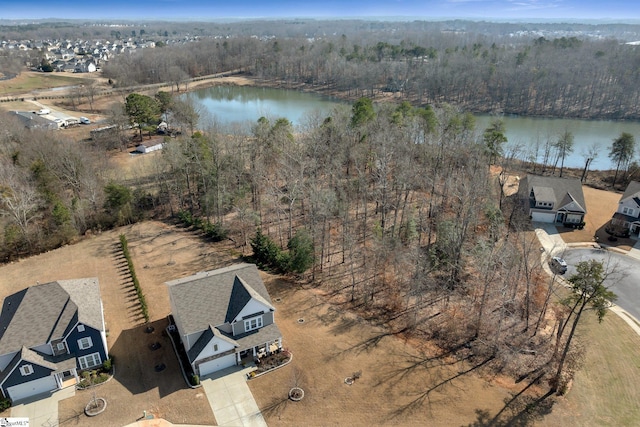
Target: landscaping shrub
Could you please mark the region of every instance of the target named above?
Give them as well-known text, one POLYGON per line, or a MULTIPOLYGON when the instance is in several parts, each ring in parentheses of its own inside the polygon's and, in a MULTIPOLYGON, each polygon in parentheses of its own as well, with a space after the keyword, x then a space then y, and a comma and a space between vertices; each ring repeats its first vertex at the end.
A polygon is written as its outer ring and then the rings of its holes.
POLYGON ((212 223, 207 219, 196 217, 189 211, 179 211, 176 215, 179 220, 187 227, 193 226, 195 229, 200 230, 204 233, 206 237, 212 239, 215 243, 224 240, 228 237, 228 230, 220 223, 212 223))
POLYGON ((111 372, 112 368, 112 359, 110 358, 103 362, 103 369, 108 372, 111 372))
POLYGON ((200 380, 198 375, 195 374, 191 376, 191 385, 196 386, 200 384, 200 380))
POLYGON ((268 236, 264 235, 259 228, 250 243, 253 250, 253 260, 259 267, 285 272, 301 274, 313 265, 314 259, 312 238, 304 231, 299 231, 288 242, 288 252, 282 251, 278 245, 268 236))
POLYGON ((124 234, 120 234, 120 239, 122 250, 128 265, 129 270, 139 302, 140 303, 145 322, 149 322, 148 308, 145 297, 140 286, 130 254, 128 248, 128 243, 124 234))
POLYGON ((11 406, 11 401, 8 399, 0 398, 0 412, 1 412, 7 409, 11 406))

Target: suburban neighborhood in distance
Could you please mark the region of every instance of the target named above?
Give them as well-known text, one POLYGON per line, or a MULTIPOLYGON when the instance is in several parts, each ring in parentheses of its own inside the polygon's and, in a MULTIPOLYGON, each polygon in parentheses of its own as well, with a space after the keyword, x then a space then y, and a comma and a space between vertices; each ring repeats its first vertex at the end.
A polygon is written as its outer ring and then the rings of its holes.
POLYGON ((160 4, 65 5, 65 17, 55 3, 9 1, 0 25, 0 421, 35 426, 324 426, 328 425, 539 426, 634 426, 640 418, 640 372, 637 367, 640 344, 640 160, 636 136, 640 134, 639 9, 633 5, 566 2, 529 8, 507 2, 432 2, 428 8, 379 2, 329 5, 312 1, 290 9, 271 1, 212 7, 190 1, 160 4))

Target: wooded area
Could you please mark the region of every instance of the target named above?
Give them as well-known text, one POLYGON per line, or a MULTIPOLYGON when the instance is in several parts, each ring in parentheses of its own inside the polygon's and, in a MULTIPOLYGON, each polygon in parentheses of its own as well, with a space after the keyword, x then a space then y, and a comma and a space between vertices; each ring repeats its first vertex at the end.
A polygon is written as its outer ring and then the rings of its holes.
POLYGON ((172 82, 233 69, 240 69, 258 77, 278 81, 285 85, 304 85, 315 90, 371 97, 380 92, 395 92, 415 105, 440 105, 448 103, 472 112, 494 112, 532 116, 626 119, 639 119, 640 79, 638 63, 640 56, 637 46, 625 44, 614 38, 564 37, 514 37, 512 33, 499 35, 467 31, 443 31, 443 26, 424 22, 420 32, 409 25, 391 33, 363 29, 359 32, 314 38, 299 36, 280 38, 237 37, 225 39, 204 39, 196 43, 145 51, 139 55, 118 57, 104 68, 105 74, 118 84, 126 86, 143 83, 172 82))

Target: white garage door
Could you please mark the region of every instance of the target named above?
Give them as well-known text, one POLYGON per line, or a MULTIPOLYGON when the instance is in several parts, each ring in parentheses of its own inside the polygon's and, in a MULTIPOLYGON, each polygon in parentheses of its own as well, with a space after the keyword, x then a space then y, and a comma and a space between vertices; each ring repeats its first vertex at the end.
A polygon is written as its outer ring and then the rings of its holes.
POLYGON ((18 385, 10 387, 7 390, 12 401, 20 400, 32 396, 44 393, 53 390, 57 388, 57 384, 53 376, 49 376, 43 378, 18 385))
POLYGON ((222 369, 236 365, 236 357, 234 353, 229 355, 214 359, 210 361, 203 363, 199 365, 200 377, 202 377, 222 369))
POLYGON ((536 222, 540 222, 551 223, 555 222, 555 217, 556 217, 555 213, 537 212, 533 211, 535 212, 532 212, 532 221, 536 222))

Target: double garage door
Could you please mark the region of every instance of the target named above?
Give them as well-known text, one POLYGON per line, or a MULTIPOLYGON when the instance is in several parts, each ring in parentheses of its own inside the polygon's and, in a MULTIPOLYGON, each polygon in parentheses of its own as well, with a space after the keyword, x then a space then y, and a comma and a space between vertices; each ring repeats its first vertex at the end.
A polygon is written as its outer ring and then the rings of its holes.
POLYGON ((540 212, 533 211, 531 214, 532 218, 532 221, 537 222, 550 223, 554 223, 556 218, 556 213, 540 212))
POLYGON ((208 361, 201 364, 199 366, 200 377, 203 377, 207 375, 220 370, 226 368, 236 365, 236 354, 230 354, 225 356, 208 361))
POLYGON ((7 389, 9 396, 13 402, 33 396, 51 391, 57 389, 57 384, 54 376, 48 376, 36 380, 10 387, 7 389))

